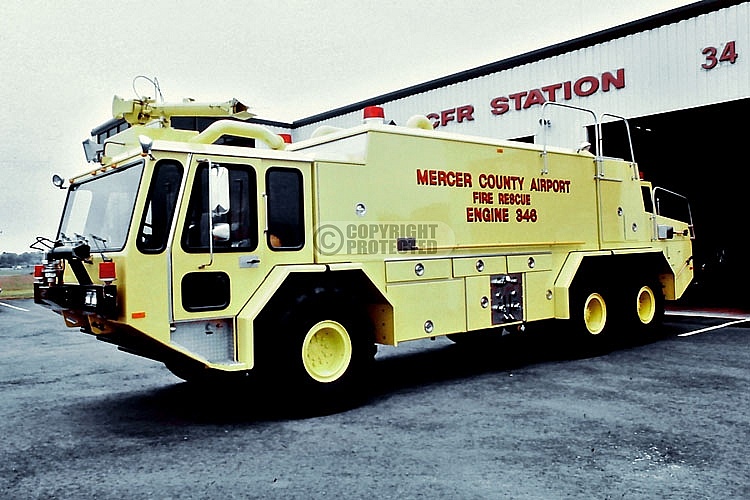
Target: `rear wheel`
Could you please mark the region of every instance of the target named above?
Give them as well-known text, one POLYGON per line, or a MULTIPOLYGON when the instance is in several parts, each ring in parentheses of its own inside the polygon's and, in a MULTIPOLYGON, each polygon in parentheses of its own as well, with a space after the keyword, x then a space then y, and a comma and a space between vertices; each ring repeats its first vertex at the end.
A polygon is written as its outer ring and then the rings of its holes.
POLYGON ((610 294, 601 286, 590 283, 583 283, 572 290, 571 295, 571 304, 569 326, 573 337, 586 351, 603 349, 611 342, 614 328, 611 310, 608 300, 610 294))
POLYGON ((654 320, 656 310, 655 306, 656 300, 653 290, 647 286, 643 286, 637 291, 636 308, 637 316, 641 323, 645 325, 649 324, 654 320))
POLYGON ((664 297, 663 292, 658 280, 638 279, 629 288, 629 295, 626 300, 628 308, 626 318, 630 327, 636 330, 636 333, 640 335, 654 333, 662 323, 664 315, 664 297))
POLYGON ((607 325, 608 317, 607 305, 602 295, 597 292, 591 292, 583 298, 581 314, 581 324, 586 332, 582 332, 587 336, 597 336, 602 335, 607 325))

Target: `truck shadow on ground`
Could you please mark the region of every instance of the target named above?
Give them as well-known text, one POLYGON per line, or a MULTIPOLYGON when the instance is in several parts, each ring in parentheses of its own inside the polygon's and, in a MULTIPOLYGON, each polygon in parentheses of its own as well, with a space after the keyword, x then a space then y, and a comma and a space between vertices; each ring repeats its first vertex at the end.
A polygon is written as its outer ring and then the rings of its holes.
POLYGON ((478 341, 454 343, 443 342, 437 347, 397 354, 376 360, 369 385, 366 398, 361 401, 347 401, 338 407, 296 406, 293 399, 279 393, 270 393, 251 383, 241 383, 204 387, 180 383, 149 391, 123 394, 95 402, 88 401, 85 408, 81 408, 81 418, 98 421, 105 416, 111 432, 134 435, 180 433, 182 427, 197 425, 243 425, 315 417, 354 410, 364 405, 375 405, 395 394, 443 383, 464 380, 495 373, 500 374, 543 363, 564 362, 602 356, 617 351, 640 348, 650 344, 668 341, 680 332, 678 327, 666 323, 658 335, 636 339, 621 339, 595 351, 580 348, 554 333, 545 331, 478 341))

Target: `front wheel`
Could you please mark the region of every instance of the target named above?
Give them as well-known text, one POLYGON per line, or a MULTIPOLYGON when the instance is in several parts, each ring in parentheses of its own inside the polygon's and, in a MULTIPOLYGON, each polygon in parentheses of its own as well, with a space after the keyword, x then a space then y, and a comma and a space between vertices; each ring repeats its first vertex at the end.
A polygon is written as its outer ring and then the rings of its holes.
POLYGON ((367 382, 374 358, 375 348, 372 325, 365 311, 344 294, 335 289, 317 288, 288 301, 285 307, 268 315, 261 324, 258 340, 257 363, 268 381, 292 404, 307 404, 309 408, 342 408, 356 403, 364 399, 368 392, 367 382))
POLYGON ((334 382, 345 375, 352 362, 352 341, 348 331, 340 322, 325 320, 317 323, 309 329, 302 342, 301 357, 306 374, 312 379, 321 383, 329 383, 334 382))

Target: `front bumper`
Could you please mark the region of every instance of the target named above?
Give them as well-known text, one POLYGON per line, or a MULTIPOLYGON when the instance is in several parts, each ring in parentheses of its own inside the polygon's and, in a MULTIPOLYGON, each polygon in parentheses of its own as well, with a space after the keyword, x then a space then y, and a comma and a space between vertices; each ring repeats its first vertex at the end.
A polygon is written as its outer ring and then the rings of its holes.
POLYGON ((118 318, 117 295, 117 285, 94 285, 64 284, 46 285, 38 282, 34 286, 34 302, 58 312, 69 310, 92 314, 108 319, 114 319, 118 318))

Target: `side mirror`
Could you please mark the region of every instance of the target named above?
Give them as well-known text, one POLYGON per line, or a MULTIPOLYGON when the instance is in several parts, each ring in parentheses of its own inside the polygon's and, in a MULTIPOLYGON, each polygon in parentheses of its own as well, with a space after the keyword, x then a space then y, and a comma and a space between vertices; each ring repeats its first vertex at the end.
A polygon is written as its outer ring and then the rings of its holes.
POLYGON ((214 164, 210 167, 209 176, 209 187, 210 193, 209 198, 211 201, 211 212, 214 218, 225 214, 230 210, 230 199, 229 172, 227 168, 214 164))
POLYGON ((209 242, 209 247, 210 259, 208 263, 200 265, 198 269, 203 269, 212 265, 214 258, 214 250, 213 241, 224 242, 229 241, 231 234, 231 229, 228 223, 221 221, 221 217, 229 212, 230 208, 230 191, 229 172, 227 168, 208 160, 208 176, 209 230, 210 235, 209 242))
POLYGON ((64 180, 60 175, 56 174, 54 174, 52 178, 52 182, 54 186, 60 189, 65 189, 64 186, 64 180))
POLYGON ((212 235, 215 241, 220 242, 224 242, 229 241, 230 237, 230 225, 227 223, 218 223, 213 226, 212 235))
POLYGON ((138 138, 140 147, 142 151, 141 155, 144 157, 154 158, 151 155, 151 150, 153 146, 153 140, 149 136, 143 135, 139 135, 138 138))

